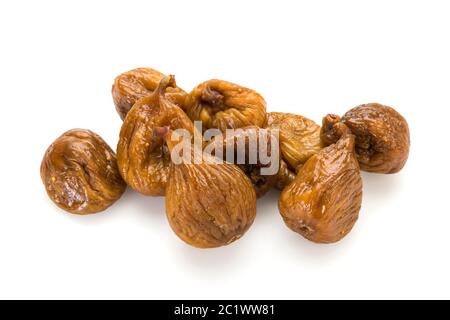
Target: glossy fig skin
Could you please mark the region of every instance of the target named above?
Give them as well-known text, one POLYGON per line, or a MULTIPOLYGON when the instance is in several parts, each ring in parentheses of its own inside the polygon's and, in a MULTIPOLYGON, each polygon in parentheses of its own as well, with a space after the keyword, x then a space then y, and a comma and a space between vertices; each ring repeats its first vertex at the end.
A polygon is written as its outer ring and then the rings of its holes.
POLYGON ((277 112, 272 112, 267 114, 267 122, 266 127, 272 129, 279 128, 280 132, 280 149, 283 160, 289 165, 292 170, 296 170, 298 166, 303 164, 312 156, 319 152, 322 148, 322 144, 320 138, 320 126, 313 121, 303 116, 294 114, 277 112))
POLYGON ((207 165, 187 165, 183 164, 173 166, 167 189, 166 200, 166 213, 170 224, 175 233, 185 242, 195 247, 202 248, 213 248, 227 245, 242 237, 252 224, 256 215, 256 195, 251 183, 241 170, 231 164, 207 165))
POLYGON ((170 153, 165 144, 164 139, 153 135, 153 129, 162 126, 169 126, 173 129, 184 129, 193 135, 194 128, 192 122, 182 110, 165 96, 166 89, 176 85, 173 75, 162 79, 159 86, 151 95, 139 100, 133 107, 128 114, 122 126, 117 151, 117 155, 119 170, 120 174, 129 186, 138 192, 150 196, 164 196, 170 169, 170 153))
POLYGON ((256 215, 256 196, 255 191, 250 181, 238 167, 229 163, 218 164, 216 158, 212 157, 207 161, 201 164, 172 164, 166 191, 166 214, 171 227, 178 237, 188 244, 198 248, 213 248, 227 245, 242 237, 252 224, 256 215))
POLYGON ((281 160, 280 159, 280 164, 279 171, 276 177, 276 181, 275 186, 278 190, 284 190, 288 185, 294 181, 296 177, 296 173, 289 168, 285 161, 281 160))
POLYGON ((49 197, 58 206, 65 211, 75 214, 83 215, 96 213, 105 210, 121 197, 127 187, 119 173, 115 154, 102 138, 91 131, 82 129, 73 129, 65 133, 53 142, 46 152, 42 161, 40 171, 41 177, 49 197))
POLYGON ((280 212, 286 224, 289 228, 315 243, 333 243, 339 241, 349 233, 358 219, 362 201, 362 181, 359 166, 354 153, 354 145, 355 137, 347 132, 338 142, 322 150, 308 160, 298 173, 296 180, 283 190, 279 200, 279 206, 280 212))
MULTIPOLYGON (((161 81, 165 76, 164 74, 156 70, 148 68, 137 68, 124 73, 120 75, 116 78, 112 87, 112 94, 114 103, 119 114, 122 120, 124 120, 127 114, 133 106, 138 100, 151 94, 155 91, 161 81)), ((184 108, 187 92, 176 86, 167 88, 166 97, 172 102, 182 108, 184 108)))
POLYGON ((404 117, 393 108, 376 103, 371 103, 358 106, 350 110, 341 118, 335 115, 327 115, 323 120, 323 124, 321 136, 323 143, 326 145, 336 142, 341 134, 338 123, 341 123, 348 127, 356 137, 356 155, 360 164, 361 169, 368 172, 390 174, 399 172, 403 168, 407 161, 409 155, 410 145, 410 134, 408 124, 404 117))
POLYGON ((186 112, 193 121, 198 120, 203 122, 204 129, 217 128, 223 132, 227 129, 241 128, 253 125, 260 127, 264 125, 266 118, 266 103, 263 97, 255 91, 226 81, 214 79, 202 83, 192 90, 186 101, 186 112))
MULTIPOLYGON (((264 168, 268 169, 273 165, 279 168, 279 161, 280 157, 278 145, 278 138, 270 130, 261 128, 254 126, 247 126, 249 127, 240 128, 234 131, 233 134, 228 134, 221 137, 222 155, 222 160, 227 161, 226 157, 227 153, 227 145, 234 149, 234 156, 233 163, 237 165, 246 175, 250 180, 254 187, 258 198, 263 196, 277 184, 278 174, 265 175, 260 171, 264 168), (262 159, 259 148, 262 143, 266 144, 264 159, 262 159), (245 154, 245 158, 238 161, 238 154, 245 154), (254 159, 250 159, 250 153, 259 155, 254 159), (272 164, 272 158, 276 163, 272 164), (252 138, 252 143, 249 142, 252 138)), ((212 147, 216 142, 215 138, 207 144, 206 148, 212 147)), ((213 153, 214 156, 218 157, 218 153, 213 153)))

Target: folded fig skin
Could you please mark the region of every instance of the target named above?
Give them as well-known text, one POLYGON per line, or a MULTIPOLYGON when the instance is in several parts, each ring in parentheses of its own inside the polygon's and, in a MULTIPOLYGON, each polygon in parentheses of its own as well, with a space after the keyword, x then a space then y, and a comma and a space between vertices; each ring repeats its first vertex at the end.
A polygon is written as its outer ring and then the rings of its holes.
POLYGON ((297 171, 299 167, 305 163, 309 158, 320 151, 323 147, 320 137, 320 133, 321 127, 313 121, 303 116, 295 114, 278 112, 271 112, 267 114, 267 119, 266 128, 273 129, 279 129, 280 149, 282 158, 289 166, 292 171, 297 171))
POLYGON ((119 174, 116 157, 113 151, 100 136, 89 130, 83 129, 73 129, 66 132, 53 142, 46 152, 42 161, 40 170, 42 181, 51 200, 60 208, 70 213, 81 215, 94 214, 105 210, 117 201, 125 191, 126 185, 119 174))
POLYGON ((158 127, 165 126, 169 126, 173 129, 183 129, 188 131, 193 137, 194 133, 194 126, 192 122, 184 112, 175 104, 169 100, 165 94, 168 88, 176 86, 175 80, 172 75, 162 79, 158 87, 152 94, 141 99, 135 104, 126 117, 121 129, 117 149, 117 155, 119 170, 120 174, 129 186, 136 191, 148 196, 164 196, 169 173, 171 161, 170 154, 162 138, 154 136, 153 130, 158 127))
POLYGON ((193 121, 202 121, 205 130, 215 128, 220 130, 225 133, 226 129, 235 129, 255 125, 253 126, 262 127, 266 121, 266 103, 263 97, 257 92, 253 90, 224 80, 213 79, 204 82, 200 84, 191 91, 186 100, 186 112, 193 121))
MULTIPOLYGON (((199 163, 192 162, 172 162, 166 190, 166 215, 171 228, 180 239, 192 246, 199 248, 215 248, 227 245, 241 238, 251 226, 256 216, 256 192, 251 182, 244 172, 235 165, 224 162, 213 156, 203 155, 203 161, 199 163)), ((159 136, 164 136, 169 150, 174 150, 176 144, 170 140, 171 131, 168 127, 166 130, 156 129, 155 134, 159 136)), ((202 152, 202 149, 198 150, 196 146, 192 146, 191 160, 195 152, 202 152)))
POLYGON ((359 167, 354 151, 355 137, 347 132, 334 144, 322 150, 307 161, 299 171, 295 180, 284 189, 279 200, 279 210, 287 226, 307 239, 317 243, 334 243, 339 241, 351 231, 358 218, 362 202, 362 181, 359 167))
MULTIPOLYGON (((166 75, 156 70, 149 68, 138 68, 125 72, 115 78, 112 88, 112 94, 114 103, 117 111, 122 120, 124 120, 126 116, 136 102, 140 99, 151 95, 157 88, 160 82, 166 75)), ((187 94, 186 92, 177 86, 167 88, 166 93, 167 98, 178 106, 183 109, 185 105, 187 94)))
POLYGON ((360 164, 361 170, 374 173, 390 174, 397 173, 402 170, 408 160, 410 148, 410 133, 408 124, 405 118, 399 113, 394 108, 376 103, 370 103, 358 106, 348 111, 342 118, 336 115, 328 114, 323 120, 323 124, 321 132, 321 139, 324 145, 329 145, 337 141, 341 135, 339 128, 336 124, 341 123, 348 127, 356 137, 356 144, 355 149, 357 158, 360 164))

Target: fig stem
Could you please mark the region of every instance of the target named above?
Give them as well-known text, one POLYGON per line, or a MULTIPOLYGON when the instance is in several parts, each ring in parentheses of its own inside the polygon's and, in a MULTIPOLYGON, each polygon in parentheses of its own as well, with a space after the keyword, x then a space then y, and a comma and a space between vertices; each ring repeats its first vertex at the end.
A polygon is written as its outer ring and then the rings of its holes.
POLYGON ((168 75, 170 76, 165 76, 159 83, 157 88, 155 89, 154 93, 157 95, 163 95, 168 87, 170 87, 175 88, 176 86, 175 76, 173 75, 168 75))
POLYGON ((323 126, 327 128, 329 130, 331 130, 335 124, 339 123, 341 119, 339 116, 332 114, 327 114, 323 119, 323 126))

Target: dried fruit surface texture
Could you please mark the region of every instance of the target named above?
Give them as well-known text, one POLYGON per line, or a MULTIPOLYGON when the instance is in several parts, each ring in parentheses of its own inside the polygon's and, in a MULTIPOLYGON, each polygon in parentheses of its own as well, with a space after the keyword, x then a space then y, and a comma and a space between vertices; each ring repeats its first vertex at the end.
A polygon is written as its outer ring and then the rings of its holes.
POLYGON ((78 129, 73 129, 60 136, 47 150, 41 164, 41 177, 49 196, 54 203, 64 210, 76 214, 91 214, 105 210, 121 197, 126 188, 126 185, 119 174, 115 154, 100 136, 88 130, 78 129))
POLYGON ((335 142, 341 134, 338 123, 342 123, 346 125, 356 137, 356 154, 362 170, 370 172, 391 174, 399 172, 404 166, 408 159, 410 146, 410 136, 408 124, 404 117, 395 110, 390 107, 375 103, 361 105, 348 111, 342 118, 335 115, 329 115, 324 118, 321 137, 324 144, 328 145, 335 142))
POLYGON ((275 186, 278 190, 282 190, 295 180, 296 176, 296 175, 288 166, 285 161, 281 160, 280 161, 280 165, 278 173, 276 178, 276 182, 275 186))
POLYGON ((250 181, 238 167, 230 164, 208 164, 197 165, 182 164, 173 166, 167 189, 166 200, 166 213, 170 224, 175 233, 184 241, 193 246, 201 248, 212 248, 226 245, 240 238, 250 227, 256 217, 256 194, 250 181))
POLYGON ((211 151, 210 148, 214 147, 214 151, 221 150, 220 156, 218 152, 211 152, 215 156, 224 161, 236 164, 245 173, 252 183, 255 189, 258 198, 264 195, 277 184, 278 173, 280 154, 279 156, 278 140, 276 136, 272 134, 270 130, 266 129, 262 129, 255 126, 250 126, 235 130, 232 134, 228 134, 220 137, 221 141, 214 139, 206 146, 205 151, 211 151), (264 168, 268 170, 273 167, 277 172, 270 174, 262 172, 264 168), (227 158, 227 149, 229 158, 227 158))
POLYGON ((187 100, 187 106, 186 111, 192 120, 199 120, 203 122, 204 129, 217 128, 223 132, 227 129, 240 128, 253 125, 260 127, 264 125, 266 118, 266 103, 262 96, 255 91, 223 80, 209 80, 194 88, 187 100))
MULTIPOLYGON (((112 89, 112 94, 116 109, 123 121, 129 111, 138 100, 151 94, 158 86, 160 82, 165 76, 165 75, 158 71, 148 68, 136 68, 138 69, 131 70, 120 75, 115 79, 112 89)), ((187 95, 188 94, 178 87, 176 86, 168 88, 167 89, 166 95, 168 99, 178 105, 179 107, 184 108, 185 100, 187 95)))
POLYGON ((145 195, 154 196, 160 196, 164 195, 170 167, 170 153, 163 139, 154 135, 153 132, 154 128, 168 126, 173 129, 184 129, 193 135, 194 128, 192 122, 182 110, 165 96, 166 88, 176 86, 175 81, 173 77, 167 77, 160 81, 159 87, 150 95, 139 100, 130 111, 122 126, 117 150, 117 154, 119 169, 120 173, 127 184, 135 190, 145 195))
POLYGON ((298 174, 295 180, 282 192, 279 202, 279 208, 282 216, 287 226, 311 241, 319 243, 330 243, 337 242, 348 234, 357 220, 362 202, 362 181, 358 164, 354 152, 354 136, 347 132, 338 142, 322 150, 307 161, 298 174))
POLYGON ((276 112, 270 112, 267 117, 267 127, 272 129, 279 128, 280 132, 280 148, 283 160, 287 162, 291 169, 296 170, 299 166, 303 164, 312 156, 320 151, 322 147, 320 136, 320 126, 313 121, 302 116, 293 114, 276 112))
MULTIPOLYGON (((178 237, 190 245, 200 248, 214 248, 229 244, 242 237, 252 224, 256 215, 256 196, 255 191, 250 181, 242 171, 235 165, 221 162, 216 157, 204 155, 204 161, 200 163, 172 162, 171 169, 166 191, 166 214, 171 227, 178 237)), ((168 127, 154 130, 160 136, 164 136, 169 149, 173 151, 177 143, 171 140, 171 131, 168 127)), ((192 158, 196 152, 203 153, 202 149, 192 148, 191 153, 192 158)))

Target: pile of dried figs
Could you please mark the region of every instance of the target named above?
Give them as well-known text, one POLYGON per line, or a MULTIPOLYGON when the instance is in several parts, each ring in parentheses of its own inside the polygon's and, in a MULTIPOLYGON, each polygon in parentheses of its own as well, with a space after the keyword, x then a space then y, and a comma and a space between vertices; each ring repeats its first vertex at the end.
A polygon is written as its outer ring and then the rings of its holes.
MULTIPOLYGON (((255 220, 257 199, 273 188, 280 189, 279 210, 285 223, 289 228, 315 243, 334 243, 346 236, 357 221, 362 201, 362 181, 360 170, 377 173, 389 174, 399 172, 407 161, 410 143, 409 129, 406 120, 393 108, 375 103, 360 105, 341 116, 330 114, 324 116, 322 126, 301 115, 277 112, 267 113, 265 99, 256 91, 223 80, 210 80, 200 84, 189 93, 178 87, 173 76, 167 76, 150 68, 139 68, 122 74, 115 79, 112 89, 113 99, 116 109, 123 121, 116 153, 96 134, 89 130, 75 129, 68 131, 53 142, 44 155, 40 170, 42 181, 51 200, 62 209, 74 214, 92 214, 105 210, 121 197, 127 186, 146 196, 165 196, 167 220, 177 236, 190 245, 200 248, 211 248, 226 245, 242 237, 255 220), (277 152, 277 173, 263 176, 262 170, 270 164, 259 160, 251 162, 249 157, 238 163, 223 160, 224 152, 217 153, 200 162, 175 162, 172 158, 178 144, 170 138, 175 130, 181 129, 195 136, 194 121, 201 121, 204 130, 213 129, 224 133, 229 129, 238 129, 234 135, 224 135, 222 144, 236 149, 248 147, 249 139, 243 138, 244 144, 236 143, 239 137, 250 132, 265 132, 271 142, 277 140, 278 150, 266 148, 269 152, 277 152)), ((190 156, 211 146, 215 139, 192 148, 190 156)))

